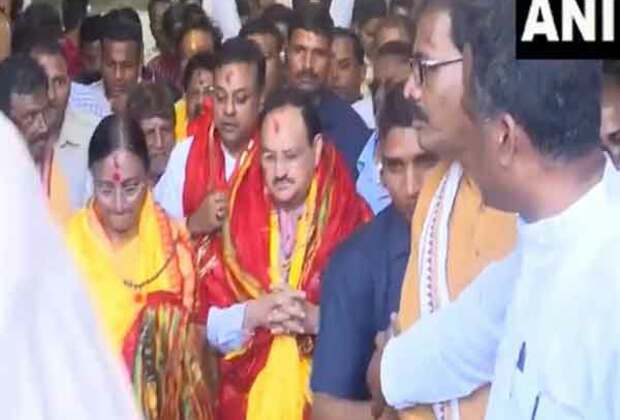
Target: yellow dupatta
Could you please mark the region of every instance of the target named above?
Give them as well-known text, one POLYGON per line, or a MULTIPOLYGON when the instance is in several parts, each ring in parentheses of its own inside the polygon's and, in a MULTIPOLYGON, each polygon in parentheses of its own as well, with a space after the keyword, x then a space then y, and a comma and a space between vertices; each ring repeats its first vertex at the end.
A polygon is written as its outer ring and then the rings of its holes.
POLYGON ((177 143, 187 138, 188 115, 187 112, 187 100, 183 97, 175 103, 175 139, 177 143))
POLYGON ((68 222, 71 216, 71 207, 69 197, 69 188, 68 183, 57 160, 54 157, 54 153, 50 152, 41 169, 41 181, 47 197, 50 211, 55 222, 64 227, 68 222))
POLYGON ((120 249, 114 249, 109 241, 95 212, 92 201, 69 221, 67 233, 68 243, 82 272, 92 298, 113 349, 120 355, 122 351, 124 338, 144 305, 146 296, 150 293, 158 291, 183 292, 183 303, 190 305, 193 300, 193 274, 191 254, 184 254, 176 244, 180 233, 163 211, 157 208, 150 193, 147 194, 140 216, 138 235, 120 249), (139 283, 154 276, 161 271, 159 275, 138 291, 134 290, 126 285, 124 280, 139 283))
MULTIPOLYGON (((296 338, 288 335, 282 335, 273 338, 266 364, 257 377, 249 392, 246 420, 292 420, 303 419, 305 407, 312 399, 309 384, 311 368, 311 358, 305 355, 300 354, 296 338)), ((306 200, 304 214, 297 224, 295 243, 293 251, 288 279, 288 284, 294 289, 299 290, 301 283, 311 227, 312 217, 315 211, 317 191, 317 182, 316 177, 312 183, 306 200)), ((280 257, 280 230, 276 211, 272 211, 270 215, 269 232, 270 276, 272 287, 280 284, 283 280, 280 257)))

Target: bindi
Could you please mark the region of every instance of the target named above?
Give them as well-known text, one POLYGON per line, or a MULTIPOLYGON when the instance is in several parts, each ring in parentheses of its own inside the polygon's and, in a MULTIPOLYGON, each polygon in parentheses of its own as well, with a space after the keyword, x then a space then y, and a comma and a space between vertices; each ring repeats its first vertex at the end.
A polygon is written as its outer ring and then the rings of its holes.
POLYGON ((114 182, 118 184, 121 183, 122 179, 121 175, 120 166, 117 153, 113 157, 113 163, 114 171, 112 177, 114 182))

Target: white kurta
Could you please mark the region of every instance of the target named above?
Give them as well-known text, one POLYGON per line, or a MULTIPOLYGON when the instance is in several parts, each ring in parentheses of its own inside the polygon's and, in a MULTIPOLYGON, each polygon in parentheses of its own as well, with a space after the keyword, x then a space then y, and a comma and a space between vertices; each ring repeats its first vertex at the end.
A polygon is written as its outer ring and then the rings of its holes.
POLYGON ((436 314, 424 319, 388 344, 382 360, 382 385, 387 401, 398 408, 447 400, 466 396, 485 382, 493 381, 486 419, 492 420, 529 419, 620 419, 620 266, 615 248, 620 242, 620 175, 608 164, 602 181, 561 214, 533 224, 519 223, 517 248, 506 260, 491 266, 452 304, 436 314))

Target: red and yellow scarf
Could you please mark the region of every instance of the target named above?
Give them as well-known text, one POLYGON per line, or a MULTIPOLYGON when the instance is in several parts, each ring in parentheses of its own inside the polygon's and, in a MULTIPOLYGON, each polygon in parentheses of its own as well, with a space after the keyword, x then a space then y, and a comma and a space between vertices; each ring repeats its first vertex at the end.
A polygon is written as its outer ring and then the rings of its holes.
MULTIPOLYGON (((225 159, 219 134, 216 130, 213 118, 213 107, 212 100, 208 99, 205 103, 203 113, 197 118, 191 121, 188 127, 188 132, 193 138, 186 166, 186 173, 183 194, 183 208, 185 217, 193 214, 199 207, 207 195, 212 192, 228 190, 229 186, 225 176, 225 159)), ((255 147, 258 138, 256 134, 249 141, 248 149, 255 147)))
MULTIPOLYGON (((268 292, 272 285, 280 281, 279 246, 279 231, 277 213, 268 196, 260 165, 260 151, 255 147, 241 165, 230 189, 229 218, 221 234, 211 239, 197 264, 197 271, 202 274, 199 281, 199 292, 204 305, 204 318, 210 306, 223 307, 257 298, 268 292)), ((229 420, 277 418, 296 420, 307 416, 310 401, 309 378, 313 337, 272 336, 267 330, 257 330, 243 350, 220 358, 219 418, 229 420)), ((366 203, 358 196, 345 164, 332 145, 325 144, 306 203, 303 218, 298 222, 296 240, 288 280, 292 288, 305 291, 310 302, 318 305, 320 298, 320 275, 335 247, 352 233, 358 226, 371 218, 371 213, 366 203)))

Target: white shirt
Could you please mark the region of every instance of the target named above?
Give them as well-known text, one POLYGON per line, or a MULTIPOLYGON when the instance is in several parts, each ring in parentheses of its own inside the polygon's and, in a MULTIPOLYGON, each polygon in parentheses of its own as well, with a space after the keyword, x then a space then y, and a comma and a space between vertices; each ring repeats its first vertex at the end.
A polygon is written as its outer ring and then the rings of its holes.
POLYGON ((374 105, 372 97, 370 95, 366 95, 359 100, 352 104, 353 109, 357 112, 367 125, 369 129, 374 130, 376 129, 376 125, 374 105))
POLYGON ((85 85, 73 82, 72 81, 69 101, 69 105, 74 109, 89 113, 100 119, 100 120, 109 115, 112 114, 111 106, 105 94, 103 83, 101 80, 90 85, 85 85))
POLYGON ((557 216, 531 224, 521 221, 518 226, 518 243, 513 253, 502 262, 489 266, 455 302, 437 313, 421 320, 413 327, 388 343, 382 361, 381 379, 384 394, 389 404, 400 409, 420 404, 438 402, 466 396, 485 383, 493 381, 486 418, 491 420, 530 419, 620 419, 620 276, 616 247, 620 240, 620 226, 616 222, 620 209, 620 176, 608 163, 603 180, 577 202, 557 216))
POLYGON ((96 117, 81 111, 74 110, 69 106, 66 111, 64 120, 59 137, 54 150, 54 156, 58 161, 63 172, 67 179, 69 186, 71 209, 76 210, 82 208, 86 201, 86 194, 84 187, 87 178, 88 168, 88 148, 94 131, 99 121, 96 117))
MULTIPOLYGON (((183 196, 187 163, 191 147, 193 143, 193 138, 189 138, 178 143, 173 149, 165 171, 153 191, 155 199, 166 211, 171 218, 179 220, 185 218, 183 207, 183 196)), ((222 147, 225 160, 225 179, 229 181, 236 167, 236 160, 234 156, 228 152, 226 148, 222 147)))

